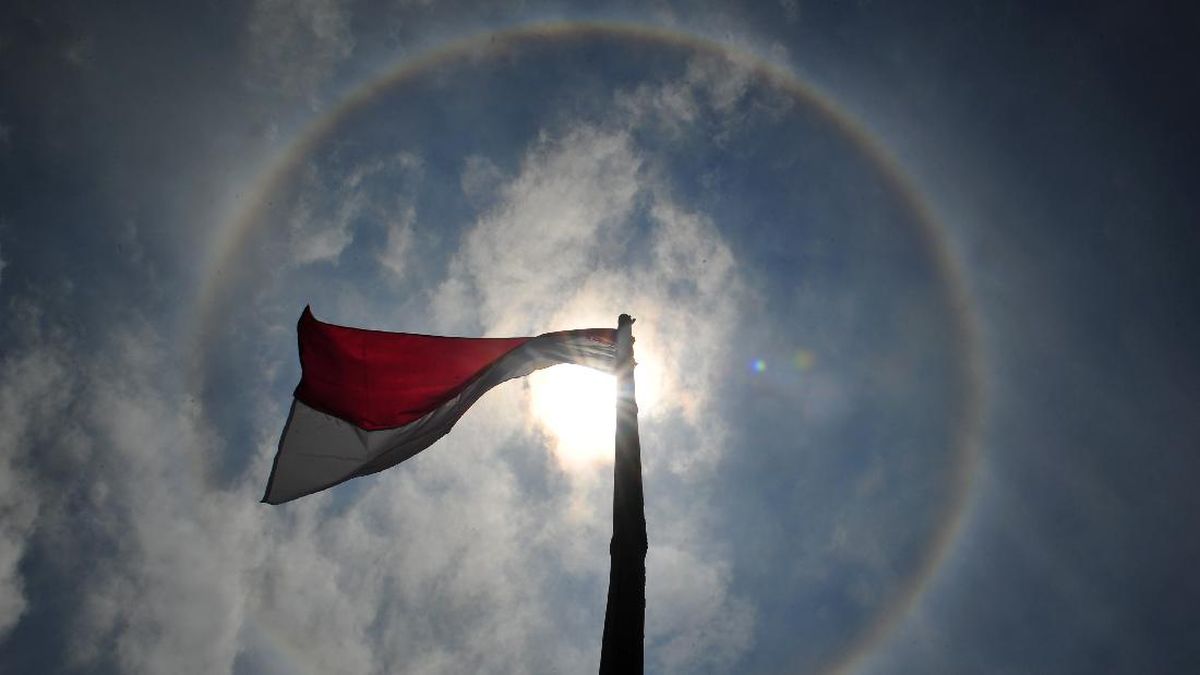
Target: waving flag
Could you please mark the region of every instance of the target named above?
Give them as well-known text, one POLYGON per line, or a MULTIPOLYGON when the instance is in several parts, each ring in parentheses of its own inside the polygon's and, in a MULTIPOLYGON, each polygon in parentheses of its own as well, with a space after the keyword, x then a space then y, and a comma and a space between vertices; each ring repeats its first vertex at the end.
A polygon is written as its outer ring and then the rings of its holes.
POLYGON ((551 365, 573 363, 610 372, 614 369, 616 330, 606 328, 554 332, 532 337, 498 338, 443 337, 350 328, 321 322, 306 307, 297 325, 302 374, 280 442, 263 501, 272 504, 280 504, 398 464, 426 448, 443 436, 477 399, 494 386, 551 365))

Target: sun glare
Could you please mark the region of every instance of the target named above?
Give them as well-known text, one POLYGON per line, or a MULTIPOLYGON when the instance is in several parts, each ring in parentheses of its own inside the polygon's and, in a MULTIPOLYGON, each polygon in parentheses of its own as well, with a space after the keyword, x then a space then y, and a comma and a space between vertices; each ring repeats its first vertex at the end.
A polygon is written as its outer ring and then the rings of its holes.
MULTIPOLYGON (((532 422, 545 434, 552 453, 565 471, 581 471, 603 464, 612 465, 613 440, 617 424, 617 377, 579 365, 563 364, 534 372, 529 377, 529 411, 532 415, 532 422)), ((655 412, 666 386, 664 366, 658 352, 654 333, 644 329, 645 337, 635 342, 638 418, 643 422, 655 412)))
MULTIPOLYGON (((613 462, 616 400, 616 377, 584 366, 564 364, 537 371, 529 376, 530 403, 533 420, 549 437, 552 451, 561 466, 570 472, 613 462)), ((636 393, 640 416, 644 419, 654 411, 664 385, 662 369, 652 340, 636 342, 636 393)))
POLYGON ((553 448, 556 456, 564 468, 576 469, 612 460, 615 425, 615 402, 616 380, 614 376, 581 366, 564 364, 533 373, 530 377, 531 406, 536 420, 553 440, 553 448))

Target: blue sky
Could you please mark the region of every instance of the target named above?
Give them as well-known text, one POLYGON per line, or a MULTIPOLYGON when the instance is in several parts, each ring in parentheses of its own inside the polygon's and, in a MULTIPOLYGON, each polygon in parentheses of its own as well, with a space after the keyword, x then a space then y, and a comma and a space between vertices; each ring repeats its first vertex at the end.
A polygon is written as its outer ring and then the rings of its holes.
POLYGON ((929 3, 896 8, 875 3, 468 3, 258 0, 240 7, 13 3, 0 16, 0 509, 0 670, 7 672, 573 672, 597 667, 608 566, 611 471, 604 435, 573 433, 606 413, 554 418, 544 401, 573 396, 542 374, 491 391, 443 441, 399 467, 278 508, 258 504, 297 378, 294 323, 305 305, 335 324, 438 334, 517 335, 612 323, 622 311, 635 315, 649 538, 646 663, 648 672, 1193 672, 1200 660, 1194 626, 1197 417, 1197 233, 1189 188, 1197 103, 1183 16, 1113 3, 1074 12, 929 3))

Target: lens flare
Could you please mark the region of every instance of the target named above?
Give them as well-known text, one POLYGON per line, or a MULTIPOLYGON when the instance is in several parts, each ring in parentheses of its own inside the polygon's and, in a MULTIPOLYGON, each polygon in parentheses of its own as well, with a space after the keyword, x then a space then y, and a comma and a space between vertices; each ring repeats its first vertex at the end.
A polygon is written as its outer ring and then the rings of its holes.
POLYGON ((793 358, 793 364, 798 371, 805 372, 811 369, 815 362, 815 357, 814 353, 806 349, 798 349, 793 358))

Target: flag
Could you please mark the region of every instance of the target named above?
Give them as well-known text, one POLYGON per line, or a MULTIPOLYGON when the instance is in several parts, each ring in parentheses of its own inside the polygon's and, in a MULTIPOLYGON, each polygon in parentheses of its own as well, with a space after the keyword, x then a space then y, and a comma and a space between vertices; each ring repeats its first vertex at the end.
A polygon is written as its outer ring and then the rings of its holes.
POLYGON ((424 450, 446 434, 473 403, 495 385, 552 365, 572 362, 610 372, 614 369, 616 329, 602 328, 552 332, 533 337, 495 338, 444 337, 360 329, 320 322, 307 306, 297 324, 301 374, 262 502, 280 504, 395 465, 424 450))

